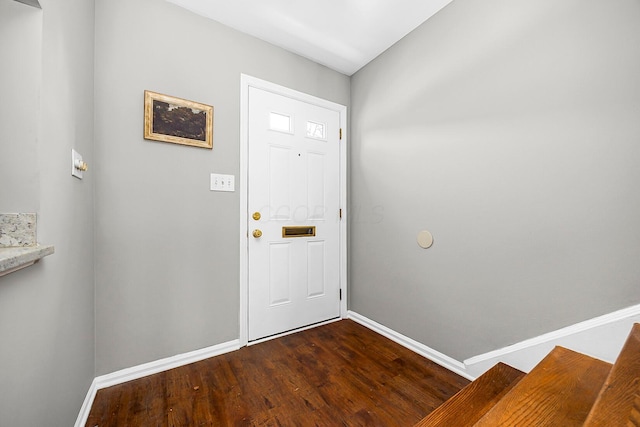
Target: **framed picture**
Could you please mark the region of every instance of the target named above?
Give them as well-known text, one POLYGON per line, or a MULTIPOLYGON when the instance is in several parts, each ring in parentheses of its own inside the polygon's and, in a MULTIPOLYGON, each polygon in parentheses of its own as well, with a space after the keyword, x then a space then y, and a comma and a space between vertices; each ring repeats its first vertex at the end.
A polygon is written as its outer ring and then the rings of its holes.
POLYGON ((213 107, 208 105, 144 90, 144 139, 181 144, 211 149, 213 140, 213 107))

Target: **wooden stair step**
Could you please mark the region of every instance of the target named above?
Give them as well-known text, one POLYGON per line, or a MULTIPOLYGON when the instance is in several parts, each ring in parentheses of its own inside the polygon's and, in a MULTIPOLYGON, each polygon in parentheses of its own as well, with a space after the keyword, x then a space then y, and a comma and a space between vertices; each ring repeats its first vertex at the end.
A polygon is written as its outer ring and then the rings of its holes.
POLYGON ((640 324, 635 324, 612 369, 585 423, 585 427, 606 426, 640 426, 640 324))
POLYGON ((441 405, 419 422, 413 427, 433 427, 437 426, 448 427, 454 426, 459 427, 472 426, 485 414, 512 388, 526 375, 522 372, 503 363, 499 363, 479 377, 441 405))
POLYGON ((582 426, 590 411, 611 368, 611 364, 561 347, 557 347, 526 376, 521 380, 490 410, 474 425, 479 427, 518 426, 560 426, 565 427, 582 426))

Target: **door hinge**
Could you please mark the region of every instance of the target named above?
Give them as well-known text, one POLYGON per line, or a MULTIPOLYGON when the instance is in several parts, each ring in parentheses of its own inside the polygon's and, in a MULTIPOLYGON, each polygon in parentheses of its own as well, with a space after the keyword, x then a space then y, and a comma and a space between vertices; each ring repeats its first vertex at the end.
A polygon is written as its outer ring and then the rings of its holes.
POLYGON ((339 289, 339 298, 341 302, 342 299, 342 289, 339 289))
POLYGON ((342 140, 342 128, 340 128, 339 131, 339 139, 342 140))
POLYGON ((342 209, 339 209, 339 218, 342 219, 342 209))

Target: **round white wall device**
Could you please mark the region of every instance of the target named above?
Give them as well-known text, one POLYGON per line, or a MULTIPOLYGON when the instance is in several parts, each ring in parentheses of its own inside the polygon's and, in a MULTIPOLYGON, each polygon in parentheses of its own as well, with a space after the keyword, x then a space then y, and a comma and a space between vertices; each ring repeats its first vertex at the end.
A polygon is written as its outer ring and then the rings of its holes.
POLYGON ((427 230, 423 230, 418 233, 417 240, 418 245, 423 248, 426 249, 430 248, 433 244, 433 238, 432 234, 428 231, 427 230))

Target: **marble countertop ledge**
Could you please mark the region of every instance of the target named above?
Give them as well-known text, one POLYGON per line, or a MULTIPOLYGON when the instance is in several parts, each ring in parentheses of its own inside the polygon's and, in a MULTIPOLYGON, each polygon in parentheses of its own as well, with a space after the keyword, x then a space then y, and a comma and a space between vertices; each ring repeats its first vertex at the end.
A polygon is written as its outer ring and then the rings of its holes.
POLYGON ((0 247, 0 276, 2 276, 32 265, 44 257, 54 253, 54 245, 35 245, 37 246, 17 247, 0 247))

